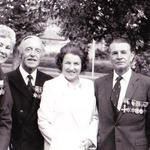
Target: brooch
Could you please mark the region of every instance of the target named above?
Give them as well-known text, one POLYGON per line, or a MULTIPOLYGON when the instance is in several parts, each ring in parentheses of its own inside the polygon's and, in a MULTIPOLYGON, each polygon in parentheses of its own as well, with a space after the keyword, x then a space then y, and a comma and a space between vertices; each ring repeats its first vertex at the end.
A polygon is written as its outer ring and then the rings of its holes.
POLYGON ((33 96, 34 98, 41 99, 41 95, 43 90, 43 87, 39 86, 34 86, 33 89, 33 96))
POLYGON ((5 94, 4 85, 4 80, 0 80, 0 95, 4 95, 5 94))

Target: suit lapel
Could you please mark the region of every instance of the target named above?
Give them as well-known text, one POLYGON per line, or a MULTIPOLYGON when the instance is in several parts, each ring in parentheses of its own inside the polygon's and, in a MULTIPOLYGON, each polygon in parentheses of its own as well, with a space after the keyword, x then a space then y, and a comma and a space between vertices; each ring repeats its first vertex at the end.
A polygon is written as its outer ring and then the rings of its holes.
POLYGON ((137 89, 138 85, 139 76, 134 72, 133 71, 128 85, 127 91, 125 97, 128 98, 132 98, 135 93, 136 89, 137 89))
MULTIPOLYGON (((35 111, 37 111, 37 109, 38 105, 39 107, 40 99, 32 97, 33 102, 31 107, 32 107, 30 112, 29 113, 29 114, 27 117, 28 122, 32 117, 35 111)), ((38 86, 42 86, 43 82, 43 79, 42 81, 43 77, 42 78, 43 74, 39 71, 37 70, 36 80, 35 85, 38 86)))
POLYGON ((102 100, 100 105, 103 106, 101 107, 105 109, 102 111, 109 115, 106 116, 109 117, 110 120, 113 121, 114 121, 114 112, 112 106, 111 100, 110 100, 112 89, 112 84, 113 74, 108 75, 105 79, 104 84, 103 83, 102 87, 99 92, 101 92, 103 93, 99 96, 102 96, 103 102, 102 100), (107 108, 109 109, 106 109, 107 108))
MULTIPOLYGON (((134 72, 133 71, 129 82, 125 96, 125 98, 127 98, 131 99, 134 95, 138 86, 138 84, 139 76, 134 72)), ((121 110, 118 116, 117 121, 118 122, 123 114, 123 113, 121 110)))
POLYGON ((19 70, 19 68, 17 68, 17 69, 14 73, 12 77, 10 79, 12 83, 13 81, 13 85, 15 85, 15 86, 18 90, 19 91, 26 97, 27 96, 32 94, 28 91, 28 90, 23 78, 19 70))
POLYGON ((40 86, 42 86, 43 82, 42 78, 43 80, 42 75, 42 73, 41 72, 37 70, 37 74, 36 78, 35 85, 40 86))

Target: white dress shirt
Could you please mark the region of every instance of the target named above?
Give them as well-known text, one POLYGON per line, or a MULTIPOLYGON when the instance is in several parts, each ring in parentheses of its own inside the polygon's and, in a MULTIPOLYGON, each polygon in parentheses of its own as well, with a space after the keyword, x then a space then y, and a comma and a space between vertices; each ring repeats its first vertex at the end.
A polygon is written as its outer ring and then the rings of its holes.
MULTIPOLYGON (((19 67, 19 70, 23 78, 26 85, 28 84, 28 80, 29 80, 27 76, 29 75, 29 73, 25 71, 23 67, 22 66, 21 64, 19 67)), ((37 72, 37 68, 35 71, 31 73, 32 78, 31 80, 33 87, 35 84, 37 72)))
MULTIPOLYGON (((126 73, 122 75, 122 80, 120 81, 121 87, 120 95, 119 98, 117 108, 119 111, 121 109, 123 101, 124 100, 127 89, 129 82, 129 81, 131 77, 132 71, 130 68, 126 73)), ((113 88, 115 84, 116 82, 116 80, 118 76, 118 75, 114 70, 113 83, 113 88)))

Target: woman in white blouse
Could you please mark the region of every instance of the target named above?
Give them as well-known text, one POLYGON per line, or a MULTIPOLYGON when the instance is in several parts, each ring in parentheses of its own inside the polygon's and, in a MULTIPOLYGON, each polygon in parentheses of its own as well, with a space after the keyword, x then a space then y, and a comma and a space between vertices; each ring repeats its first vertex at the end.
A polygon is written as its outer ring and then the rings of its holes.
POLYGON ((38 120, 39 128, 45 140, 44 150, 87 150, 91 148, 96 148, 97 142, 98 118, 94 93, 94 88, 92 80, 84 79, 79 77, 80 72, 84 70, 86 66, 87 62, 87 53, 77 44, 71 42, 64 46, 61 50, 57 57, 56 63, 61 71, 61 74, 57 77, 51 80, 45 82, 43 90, 42 98, 39 110, 38 111, 38 120))

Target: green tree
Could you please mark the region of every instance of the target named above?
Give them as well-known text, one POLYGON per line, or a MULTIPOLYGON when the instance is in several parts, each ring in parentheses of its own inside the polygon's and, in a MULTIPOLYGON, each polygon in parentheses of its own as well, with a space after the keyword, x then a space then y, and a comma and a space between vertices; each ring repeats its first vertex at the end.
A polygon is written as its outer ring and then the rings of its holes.
MULTIPOLYGON (((86 43, 88 43, 95 39, 99 42, 103 37, 107 44, 114 37, 125 37, 129 38, 132 42, 133 49, 137 54, 135 61, 137 62, 134 69, 138 72, 141 72, 141 67, 143 71, 144 70, 150 71, 147 67, 145 59, 147 59, 143 56, 144 46, 144 42, 150 41, 150 0, 52 0, 54 5, 53 10, 53 17, 59 18, 59 23, 62 29, 61 34, 64 36, 68 37, 72 40, 76 40, 83 41, 86 43)), ((103 56, 103 54, 99 51, 98 55, 103 56)))
MULTIPOLYGON (((39 35, 44 31, 47 26, 47 21, 51 15, 51 6, 52 8, 51 0, 1 0, 0 3, 0 24, 5 24, 13 28, 16 33, 17 37, 17 41, 16 46, 17 48, 17 46, 22 38, 26 37, 25 36, 34 34, 35 35, 39 35)), ((18 66, 18 60, 19 62, 18 56, 17 49, 16 47, 14 50, 14 58, 16 59, 13 59, 13 68, 17 68, 15 67, 18 66)))
POLYGON ((146 28, 145 26, 148 24, 150 17, 150 1, 148 0, 92 0, 52 0, 54 5, 54 11, 53 15, 55 18, 59 17, 62 30, 61 34, 72 39, 78 38, 88 42, 94 38, 100 40, 102 37, 109 41, 112 37, 119 36, 127 36, 132 39, 134 47, 136 51, 140 51, 143 44, 144 35, 143 27, 146 28))
POLYGON ((5 24, 9 26, 15 30, 17 34, 17 42, 19 42, 21 38, 27 35, 34 34, 38 34, 42 33, 47 25, 47 21, 50 16, 51 12, 51 8, 52 4, 51 5, 51 0, 1 0, 0 3, 0 22, 1 24, 5 24))

